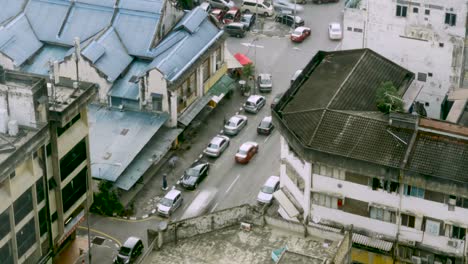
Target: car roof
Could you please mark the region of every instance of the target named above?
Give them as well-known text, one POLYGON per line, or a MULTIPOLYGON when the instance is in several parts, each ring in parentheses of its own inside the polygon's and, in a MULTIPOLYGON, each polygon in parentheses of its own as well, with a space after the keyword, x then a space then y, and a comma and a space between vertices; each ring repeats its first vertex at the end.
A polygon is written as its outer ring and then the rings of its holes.
POLYGON ((339 23, 335 22, 329 24, 332 26, 330 27, 335 28, 341 28, 341 25, 339 23))
POLYGON ((141 239, 137 237, 131 236, 132 237, 128 237, 126 241, 124 242, 123 247, 132 248, 134 247, 139 240, 141 240, 141 239))
POLYGON ((278 176, 270 176, 267 180, 264 185, 266 186, 273 187, 274 187, 275 184, 280 180, 278 176))
POLYGON ((237 7, 232 7, 231 9, 227 11, 227 13, 231 13, 235 14, 240 11, 239 10, 237 7))
POLYGON ((261 77, 263 79, 271 79, 271 74, 266 73, 262 73, 257 76, 261 77))
POLYGON ((272 117, 270 116, 266 116, 262 119, 262 123, 263 121, 267 122, 271 122, 272 121, 272 117))
POLYGON ((212 139, 210 143, 214 144, 219 145, 219 144, 223 139, 224 141, 224 138, 218 135, 219 136, 216 136, 212 139))
POLYGON ((239 150, 243 150, 245 151, 249 150, 252 145, 257 144, 256 142, 252 142, 248 141, 250 142, 246 142, 241 145, 239 149, 239 150))
POLYGON ((296 31, 299 31, 310 30, 310 28, 301 26, 302 27, 298 27, 294 30, 296 31))
POLYGON ((181 193, 179 190, 175 189, 171 190, 163 197, 170 199, 174 199, 177 195, 181 193))
POLYGON ((245 116, 241 115, 235 115, 231 117, 230 120, 231 121, 237 122, 239 119, 245 119, 245 116))
POLYGON ((241 15, 246 18, 250 18, 253 17, 254 14, 250 13, 245 13, 241 15))
POLYGON ((255 102, 260 98, 264 98, 264 96, 258 95, 252 95, 246 100, 250 102, 255 102))

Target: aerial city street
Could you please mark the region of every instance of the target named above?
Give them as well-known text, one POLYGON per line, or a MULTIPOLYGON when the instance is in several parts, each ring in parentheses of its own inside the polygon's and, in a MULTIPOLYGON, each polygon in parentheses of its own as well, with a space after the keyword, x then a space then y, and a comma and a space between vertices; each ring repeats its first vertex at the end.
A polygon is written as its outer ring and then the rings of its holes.
POLYGON ((0 0, 0 200, 0 259, 2 264, 42 263, 119 263, 399 263, 468 264, 468 142, 467 35, 468 0, 435 1, 331 0, 0 0))

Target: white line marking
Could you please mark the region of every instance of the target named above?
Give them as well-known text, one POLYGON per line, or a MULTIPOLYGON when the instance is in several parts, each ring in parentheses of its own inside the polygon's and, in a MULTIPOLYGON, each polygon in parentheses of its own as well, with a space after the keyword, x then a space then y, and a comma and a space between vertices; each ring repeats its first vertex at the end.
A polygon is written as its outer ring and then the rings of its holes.
POLYGON ((220 130, 220 133, 223 134, 223 130, 220 130))
POLYGON ((180 183, 180 179, 179 182, 178 180, 176 184, 179 185, 180 183))
POLYGON ((296 50, 300 51, 301 49, 297 47, 293 47, 294 50, 296 50))
POLYGON ((234 185, 240 176, 240 175, 239 173, 235 179, 228 188, 225 193, 228 193, 230 190, 234 185))
POLYGON ((210 213, 211 213, 215 210, 218 205, 218 204, 217 202, 211 210, 210 213))
POLYGON ((269 136, 268 134, 268 136, 264 141, 265 144, 270 137, 271 137, 271 132, 269 136))
POLYGON ((203 157, 203 154, 200 154, 199 157, 199 159, 203 157))
POLYGON ((243 107, 239 108, 239 111, 242 111, 243 109, 243 107))

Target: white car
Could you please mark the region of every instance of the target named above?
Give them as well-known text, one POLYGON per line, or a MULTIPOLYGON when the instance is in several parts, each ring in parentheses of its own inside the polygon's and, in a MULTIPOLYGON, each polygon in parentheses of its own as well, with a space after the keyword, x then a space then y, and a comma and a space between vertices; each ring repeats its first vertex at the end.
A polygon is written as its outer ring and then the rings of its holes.
POLYGON ((247 123, 247 117, 243 115, 235 115, 231 117, 225 125, 224 128, 223 132, 224 134, 233 136, 238 134, 247 123))
POLYGON ((329 26, 328 30, 329 32, 329 38, 333 40, 341 40, 342 38, 342 31, 341 26, 339 23, 333 22, 335 23, 330 23, 329 26))
POLYGON ((290 11, 292 14, 296 9, 296 13, 302 12, 304 10, 303 6, 298 4, 294 5, 294 4, 284 0, 273 0, 273 5, 275 10, 278 11, 290 11))
POLYGON ((279 189, 280 184, 280 180, 278 176, 270 176, 265 183, 261 188, 261 189, 257 196, 257 201, 260 203, 266 204, 270 204, 272 202, 273 198, 273 193, 279 189))
POLYGON ((262 92, 271 92, 272 88, 272 74, 262 73, 258 75, 258 83, 259 91, 262 92))
POLYGON ((159 201, 159 202, 157 206, 157 211, 159 215, 163 216, 168 217, 181 205, 183 200, 181 192, 179 190, 174 189, 170 191, 159 201))
POLYGON ((258 95, 250 95, 243 107, 246 112, 257 114, 265 104, 266 103, 266 99, 264 96, 258 95))
POLYGON ((230 142, 230 141, 229 137, 221 135, 216 135, 210 142, 207 147, 203 152, 208 156, 213 157, 219 157, 224 150, 229 146, 230 142))
POLYGON ((210 3, 213 8, 217 8, 222 9, 227 11, 233 7, 234 7, 234 2, 229 0, 209 0, 208 2, 210 3))

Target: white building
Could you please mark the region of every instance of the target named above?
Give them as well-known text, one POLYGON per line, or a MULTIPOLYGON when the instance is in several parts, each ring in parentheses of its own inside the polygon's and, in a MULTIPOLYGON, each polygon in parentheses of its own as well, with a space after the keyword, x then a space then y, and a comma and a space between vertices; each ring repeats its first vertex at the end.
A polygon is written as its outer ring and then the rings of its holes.
POLYGON ((415 87, 410 90, 411 97, 424 104, 428 117, 440 119, 446 115, 441 107, 447 93, 460 87, 462 77, 464 73, 463 62, 464 45, 466 33, 467 1, 463 0, 435 1, 437 0, 397 1, 371 1, 367 0, 355 1, 348 2, 344 12, 343 30, 344 34, 342 49, 369 48, 381 54, 399 65, 408 69, 416 74, 415 87))
MULTIPOLYGON (((418 263, 462 263, 466 258, 466 231, 468 224, 468 128, 407 114, 383 114, 376 109, 375 90, 383 81, 392 81, 401 96, 406 92, 415 75, 370 50, 348 50, 339 52, 318 52, 273 111, 273 119, 281 134, 281 157, 280 174, 281 190, 274 194, 280 205, 279 212, 283 217, 292 220, 341 228, 353 228, 355 232, 367 237, 353 237, 354 243, 377 249, 387 261, 378 263, 391 263, 392 254, 397 255, 397 260, 418 263)), ((368 253, 364 259, 356 258, 364 255, 355 253, 353 261, 367 263, 374 253, 368 253)))

